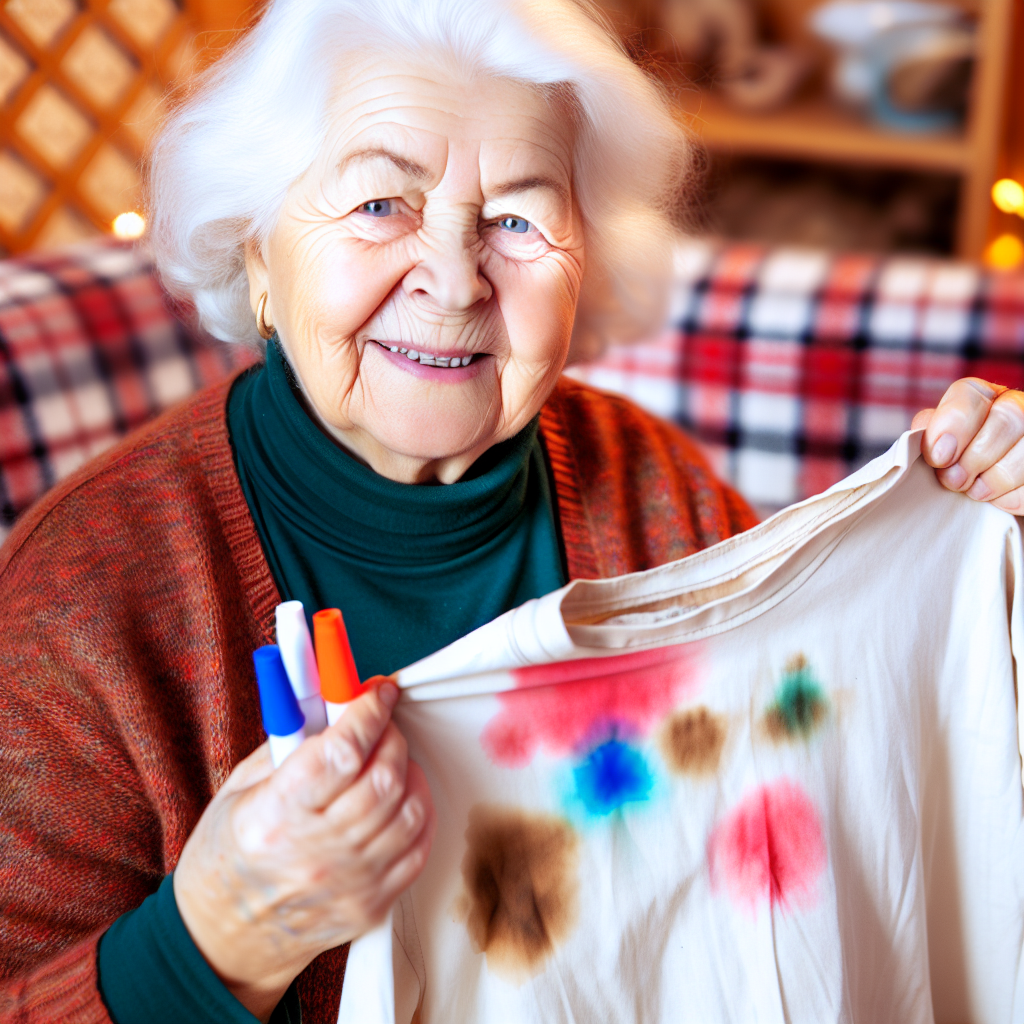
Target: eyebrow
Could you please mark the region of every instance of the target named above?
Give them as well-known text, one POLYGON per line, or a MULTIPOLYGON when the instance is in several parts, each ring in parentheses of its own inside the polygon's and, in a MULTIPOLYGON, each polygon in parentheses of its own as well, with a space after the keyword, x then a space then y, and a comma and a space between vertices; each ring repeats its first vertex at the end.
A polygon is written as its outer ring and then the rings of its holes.
POLYGON ((338 167, 339 173, 343 172, 351 163, 380 159, 388 161, 404 173, 416 179, 426 179, 430 177, 429 171, 420 164, 382 147, 369 147, 354 152, 343 158, 338 167))
POLYGON ((567 188, 559 181, 553 178, 542 176, 533 176, 502 183, 487 189, 488 194, 497 198, 540 188, 549 190, 553 192, 567 204, 571 199, 567 188))
MULTIPOLYGON (((339 173, 343 172, 351 163, 381 159, 386 160, 411 177, 422 180, 429 179, 430 173, 424 166, 383 147, 368 147, 344 156, 339 165, 339 173)), ((559 181, 548 176, 531 176, 507 181, 488 189, 489 195, 498 198, 540 188, 552 191, 566 203, 570 202, 569 190, 559 181)))

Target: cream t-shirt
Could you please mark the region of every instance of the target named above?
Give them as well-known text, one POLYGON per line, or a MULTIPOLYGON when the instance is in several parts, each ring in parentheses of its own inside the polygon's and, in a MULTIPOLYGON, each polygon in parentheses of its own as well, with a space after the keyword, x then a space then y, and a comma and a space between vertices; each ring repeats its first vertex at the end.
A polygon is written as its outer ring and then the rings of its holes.
POLYGON ((438 814, 438 832, 427 867, 383 928, 352 944, 340 1015, 341 1024, 493 1024, 627 1022, 998 1022, 1023 1021, 1024 837, 1015 658, 1022 653, 1021 536, 1014 517, 944 490, 919 455, 920 432, 905 434, 889 452, 825 493, 777 514, 761 526, 676 563, 616 579, 573 582, 498 619, 397 675, 404 694, 394 716, 429 781, 438 814))

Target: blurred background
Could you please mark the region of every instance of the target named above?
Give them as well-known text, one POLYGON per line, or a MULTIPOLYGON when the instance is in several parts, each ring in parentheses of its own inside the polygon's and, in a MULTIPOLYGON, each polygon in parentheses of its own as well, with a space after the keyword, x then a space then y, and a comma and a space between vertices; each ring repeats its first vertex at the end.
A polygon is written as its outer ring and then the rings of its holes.
MULTIPOLYGON (((603 4, 630 51, 668 84, 681 118, 704 143, 702 178, 685 215, 688 230, 727 239, 880 253, 919 253, 983 261, 1004 270, 1024 263, 1024 136, 1020 115, 1024 84, 1024 20, 1021 0, 958 0, 954 3, 793 0, 608 0, 603 4)), ((0 0, 0 248, 4 254, 50 249, 108 232, 131 238, 145 231, 138 191, 145 149, 169 104, 195 71, 215 59, 260 10, 247 0, 0 0)))

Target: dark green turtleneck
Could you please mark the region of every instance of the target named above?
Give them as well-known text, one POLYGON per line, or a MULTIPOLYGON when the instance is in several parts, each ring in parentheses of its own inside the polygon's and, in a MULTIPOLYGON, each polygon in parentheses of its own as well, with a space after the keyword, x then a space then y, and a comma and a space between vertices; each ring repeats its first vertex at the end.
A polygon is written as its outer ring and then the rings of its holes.
MULTIPOLYGON (((449 485, 404 485, 385 479, 350 456, 323 433, 306 412, 290 371, 275 343, 269 343, 266 364, 240 377, 228 398, 228 423, 239 478, 274 579, 283 598, 303 600, 308 616, 322 607, 341 607, 361 677, 389 673, 427 655, 518 604, 558 588, 567 580, 537 419, 520 434, 486 452, 460 481, 449 485)), ((258 1023, 224 987, 198 951, 178 915, 170 875, 155 894, 114 923, 100 942, 98 960, 99 987, 115 1024, 163 1019, 188 1024, 216 1020, 240 1024, 258 1023)), ((271 1018, 274 1024, 301 1020, 294 985, 271 1018)))
POLYGON ((353 458, 312 421, 279 345, 269 343, 265 365, 243 376, 233 388, 227 402, 227 422, 239 477, 271 571, 284 600, 302 600, 308 617, 319 608, 341 607, 361 678, 391 673, 448 644, 517 604, 557 589, 565 583, 545 458, 536 420, 515 436, 484 453, 459 482, 447 484, 394 483, 353 458))
POLYGON ((488 450, 459 481, 448 485, 396 483, 377 474, 330 439, 307 414, 292 372, 276 342, 269 343, 266 363, 238 379, 228 399, 228 422, 239 478, 273 576, 284 600, 302 600, 308 616, 324 606, 342 609, 360 675, 387 674, 431 653, 516 605, 560 587, 566 581, 545 459, 536 419, 518 435, 488 450))

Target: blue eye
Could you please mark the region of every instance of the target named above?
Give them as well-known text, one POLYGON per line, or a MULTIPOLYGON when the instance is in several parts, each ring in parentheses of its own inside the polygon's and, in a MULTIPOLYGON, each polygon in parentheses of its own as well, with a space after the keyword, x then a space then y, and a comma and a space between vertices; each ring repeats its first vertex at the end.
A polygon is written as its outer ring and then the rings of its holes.
POLYGON ((523 218, 512 216, 508 216, 499 221, 500 226, 506 230, 516 233, 525 233, 529 231, 531 227, 530 223, 523 218))
POLYGON ((374 200, 363 204, 359 209, 363 212, 375 217, 386 217, 392 212, 390 200, 385 199, 383 200, 374 200))

